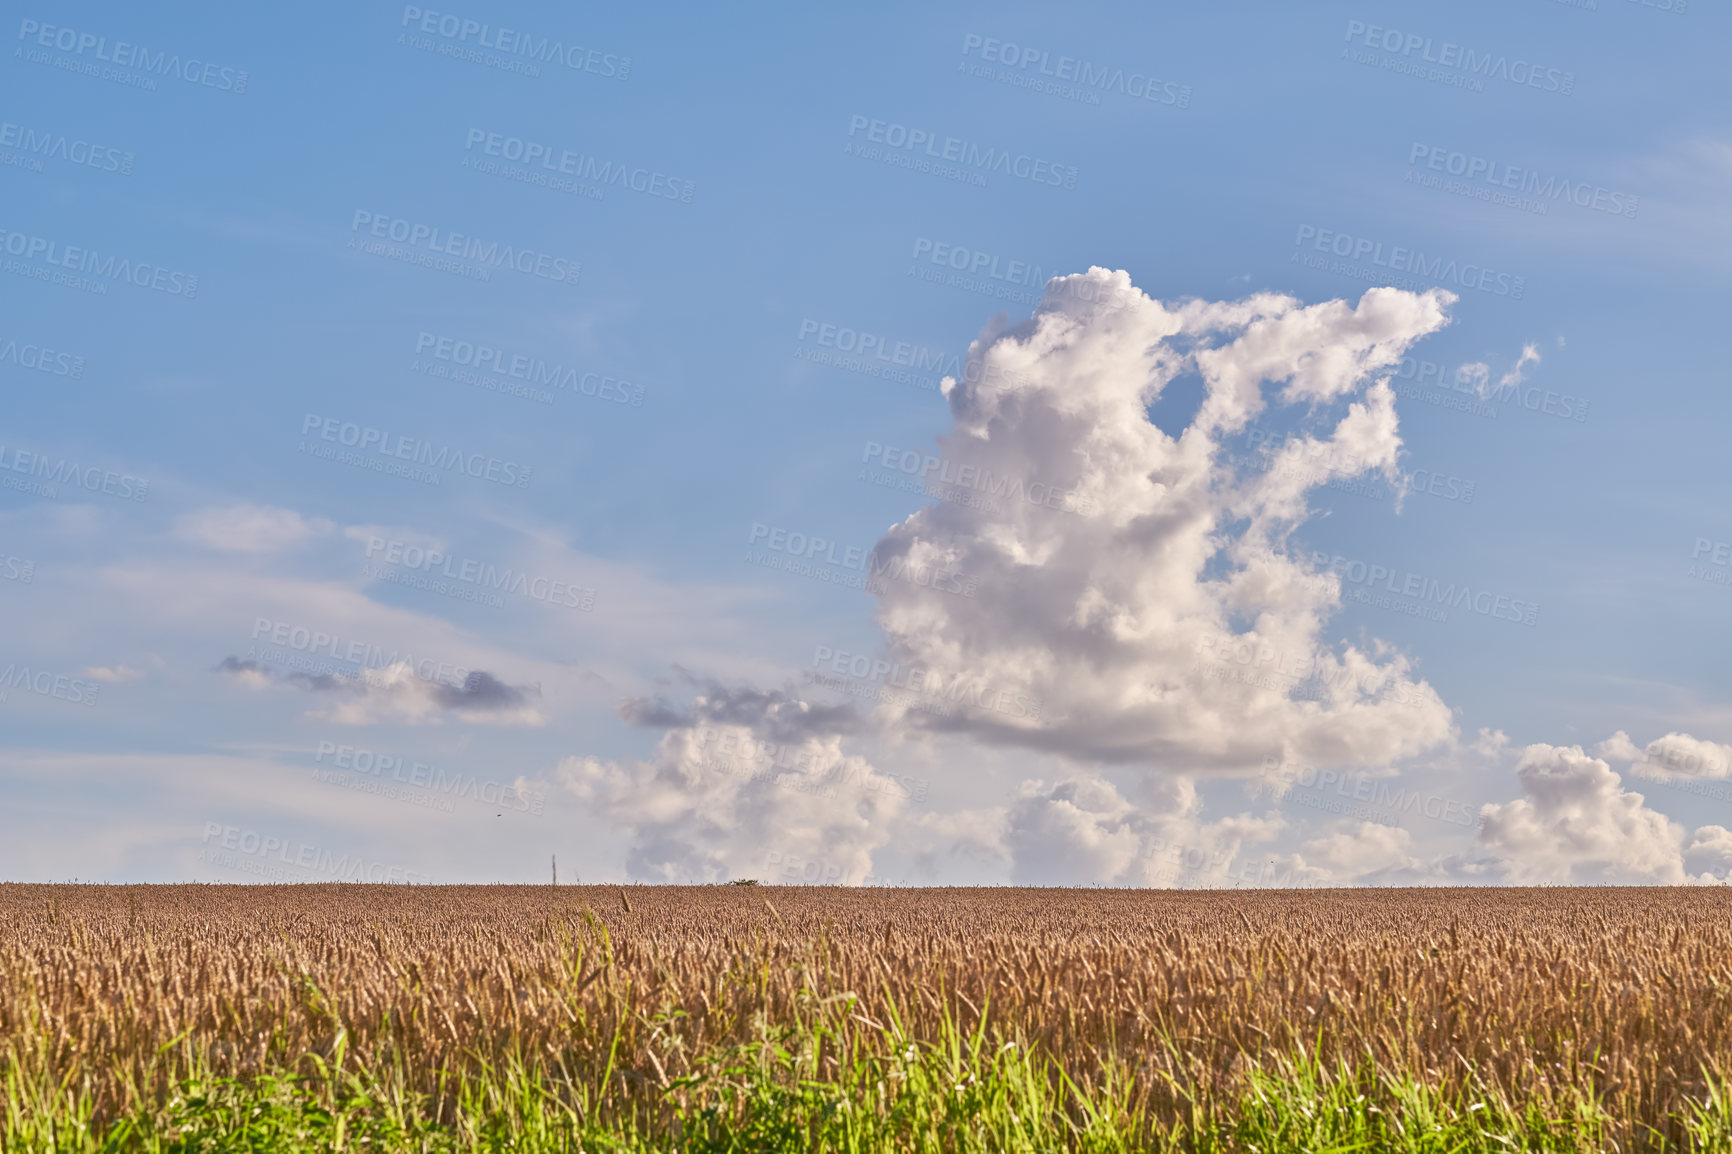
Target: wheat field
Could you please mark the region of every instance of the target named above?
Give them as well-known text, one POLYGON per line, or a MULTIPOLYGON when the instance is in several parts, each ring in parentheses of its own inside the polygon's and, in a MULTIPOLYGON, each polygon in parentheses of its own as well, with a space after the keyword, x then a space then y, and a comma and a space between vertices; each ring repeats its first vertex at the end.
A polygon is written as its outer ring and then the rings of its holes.
POLYGON ((8 1092, 7 1148, 90 1148, 43 1137, 48 1118, 75 1119, 90 1142, 124 1118, 155 1117, 184 1097, 187 1082, 354 1070, 437 1125, 457 1124, 470 1106, 459 1087, 510 1071, 583 1126, 624 1125, 694 1145, 691 1119, 743 1116, 741 1054, 756 1079, 796 1086, 841 1078, 850 1063, 949 1053, 955 1072, 1010 1050, 1060 1092, 1052 1108, 1075 1119, 1078 1102, 1107 1100, 1128 1145, 1201 1144, 1198 1134, 1230 1132, 1267 1077, 1310 1071, 1374 1098, 1403 1078, 1450 1101, 1487 1100, 1508 1111, 1593 1123, 1562 1142, 1634 1149, 1704 1143, 1688 1121, 1716 1102, 1719 1073, 1732 1048, 1732 899, 1720 888, 1472 889, 1223 892, 1060 889, 862 889, 779 887, 30 885, 0 885, 0 1071, 8 1092))

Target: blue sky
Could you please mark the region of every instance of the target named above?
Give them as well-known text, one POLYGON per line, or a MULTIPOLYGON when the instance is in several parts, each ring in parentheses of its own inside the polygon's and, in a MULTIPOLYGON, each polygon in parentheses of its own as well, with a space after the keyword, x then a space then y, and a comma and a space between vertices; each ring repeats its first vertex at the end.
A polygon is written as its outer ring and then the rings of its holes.
MULTIPOLYGON (((1231 884, 1279 862, 1283 877, 1323 880, 1676 880, 1723 873, 1725 664, 1714 657, 1731 612, 1724 432, 1731 417, 1715 348, 1731 234, 1724 16, 1710 5, 1585 3, 894 7, 869 13, 310 6, 292 14, 117 4, 19 10, 0 77, 0 876, 118 881, 345 877, 321 852, 439 882, 589 878, 1231 884), (897 485, 884 447, 962 463, 940 383, 998 312, 1027 321, 1049 277, 1122 269, 1142 295, 1175 307, 1280 293, 1304 307, 1380 286, 1449 290, 1448 324, 1405 336, 1390 375, 1402 444, 1394 469, 1317 486, 1279 548, 1342 579, 1315 641, 1405 656, 1444 728, 1318 769, 1493 809, 1486 827, 1293 799, 1204 740, 1114 713, 1112 685, 1048 702, 1044 721, 930 726, 873 708, 872 683, 814 687, 807 677, 836 654, 960 653, 1032 617, 1067 621, 1078 605, 924 590, 917 606, 754 562, 776 533, 865 552, 933 498, 897 485), (898 787, 789 801, 776 773, 724 771, 682 796, 680 740, 728 731, 822 746, 898 787), (1590 780, 1617 834, 1610 851, 1575 844, 1543 780, 1590 780), (832 729, 778 730, 777 709, 805 702, 858 715, 832 729), (1073 736, 1116 719, 1143 736, 1133 757, 1073 736), (1490 597, 1427 614, 1406 578, 1490 597), (338 747, 383 753, 409 769, 358 772, 338 747)), ((1275 410, 1221 434, 1219 453, 1244 465, 1346 403, 1275 410)), ((1205 393, 1193 365, 1147 409, 1176 434, 1205 393)))

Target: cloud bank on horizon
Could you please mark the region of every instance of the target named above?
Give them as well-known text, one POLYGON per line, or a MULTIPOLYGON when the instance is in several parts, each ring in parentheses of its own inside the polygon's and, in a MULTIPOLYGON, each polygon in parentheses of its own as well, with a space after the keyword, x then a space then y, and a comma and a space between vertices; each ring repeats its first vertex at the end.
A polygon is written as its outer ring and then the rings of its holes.
MULTIPOLYGON (((1197 781, 1242 778, 1253 801, 1291 764, 1399 776, 1404 765, 1439 751, 1497 766, 1510 762, 1501 733, 1463 744, 1450 708, 1398 648, 1374 638, 1360 646, 1332 633, 1342 582, 1292 543, 1315 510, 1307 495, 1333 480, 1372 474, 1398 479, 1402 443, 1390 375, 1414 344, 1448 324, 1453 293, 1371 288, 1354 304, 1261 294, 1240 301, 1160 303, 1135 288, 1127 272, 1099 268, 1051 280, 1032 318, 995 318, 969 348, 966 373, 943 381, 953 425, 937 442, 947 477, 1014 480, 1068 494, 1065 509, 1037 501, 930 503, 889 529, 874 549, 880 563, 976 577, 974 597, 945 596, 912 581, 882 581, 876 591, 886 664, 914 669, 954 700, 980 701, 971 685, 1041 703, 1039 710, 931 709, 915 697, 880 706, 868 728, 906 740, 922 734, 1032 751, 1057 763, 1053 780, 1027 779, 998 805, 909 816, 895 783, 842 746, 861 727, 851 707, 814 704, 795 693, 709 683, 684 712, 665 701, 626 700, 621 717, 666 731, 649 762, 567 758, 555 775, 570 791, 631 834, 628 872, 647 881, 723 881, 754 874, 767 840, 788 843, 791 858, 833 864, 821 879, 855 885, 871 877, 873 851, 900 839, 928 858, 959 848, 1003 868, 1012 884, 1228 885, 1226 865, 1290 825, 1269 807, 1205 820, 1197 781), (1245 452, 1233 438, 1275 408, 1299 423, 1280 451, 1245 452), (1200 384, 1189 419, 1169 433, 1155 418, 1166 392, 1189 377, 1200 384), (1227 677, 1235 653, 1300 674, 1257 678, 1227 677)), ((1446 853, 1417 857, 1409 831, 1370 820, 1350 824, 1269 859, 1255 880, 1288 884, 1573 884, 1723 882, 1732 871, 1732 831, 1708 824, 1689 834, 1628 789, 1606 761, 1575 746, 1531 745, 1513 754, 1518 799, 1481 805, 1474 831, 1446 853)), ((1647 773, 1726 777, 1732 750, 1674 732, 1639 750, 1620 730, 1599 751, 1647 773)), ((1539 358, 1525 347, 1506 381, 1539 358)))

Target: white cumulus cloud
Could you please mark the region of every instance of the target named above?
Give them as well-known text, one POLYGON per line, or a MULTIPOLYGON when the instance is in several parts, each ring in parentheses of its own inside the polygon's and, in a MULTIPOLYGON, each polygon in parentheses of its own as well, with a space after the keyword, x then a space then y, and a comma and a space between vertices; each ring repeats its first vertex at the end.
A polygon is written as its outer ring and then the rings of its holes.
POLYGON ((1193 782, 1185 778, 1151 774, 1144 778, 1138 798, 1125 798, 1114 784, 1097 775, 1077 775, 1053 784, 1037 781, 1025 782, 1006 813, 1003 845, 1011 863, 1011 881, 1017 884, 1106 884, 1159 887, 1225 884, 1243 845, 1272 838, 1285 824, 1278 816, 1242 814, 1212 822, 1201 821, 1202 806, 1193 782))
POLYGON ((565 758, 553 776, 607 822, 631 835, 626 868, 634 879, 668 883, 787 879, 857 886, 872 873, 872 854, 889 839, 892 820, 901 810, 908 793, 900 784, 842 748, 842 734, 853 727, 852 710, 816 707, 785 693, 711 686, 684 711, 660 702, 628 701, 620 712, 629 722, 667 728, 650 760, 603 761, 592 757, 565 758))
MULTIPOLYGON (((1034 317, 1018 325, 996 320, 971 347, 964 381, 944 384, 954 422, 943 455, 1007 494, 995 502, 941 501, 891 528, 877 546, 877 564, 952 570, 976 579, 974 597, 935 592, 906 581, 880 581, 878 615, 894 660, 929 671, 942 683, 973 679, 1042 703, 1038 716, 976 710, 947 719, 909 713, 905 720, 1091 761, 1151 763, 1165 774, 1248 773, 1270 756, 1327 764, 1385 762, 1437 746, 1453 733, 1449 711, 1400 652, 1331 639, 1326 624, 1340 606, 1340 583, 1287 546, 1288 537, 1309 515, 1305 494, 1328 478, 1313 472, 1239 459, 1227 439, 1271 406, 1304 421, 1334 475, 1394 470, 1401 444, 1387 374, 1413 342, 1447 324, 1448 293, 1372 289, 1354 306, 1338 300, 1310 306, 1270 293, 1239 302, 1162 304, 1137 290, 1126 273, 1098 269, 1053 281, 1034 317), (1174 437, 1155 425, 1148 410, 1182 374, 1200 379, 1204 398, 1194 419, 1174 437), (1253 670, 1237 668, 1230 654, 1257 654, 1253 670)), ((1094 852, 1111 861, 1124 837, 1106 830, 1094 852)))
POLYGON ((1679 883, 1685 880, 1682 827, 1646 805, 1643 795, 1624 790, 1620 776, 1604 761, 1575 746, 1530 745, 1525 748, 1515 770, 1524 795, 1505 804, 1484 806, 1480 847, 1501 863, 1510 881, 1520 884, 1679 883))
POLYGON ((1732 746, 1707 741, 1679 732, 1672 732, 1650 742, 1644 747, 1637 747, 1625 731, 1618 731, 1596 748, 1596 752, 1607 759, 1632 763, 1632 773, 1662 781, 1697 778, 1725 778, 1732 772, 1732 746))

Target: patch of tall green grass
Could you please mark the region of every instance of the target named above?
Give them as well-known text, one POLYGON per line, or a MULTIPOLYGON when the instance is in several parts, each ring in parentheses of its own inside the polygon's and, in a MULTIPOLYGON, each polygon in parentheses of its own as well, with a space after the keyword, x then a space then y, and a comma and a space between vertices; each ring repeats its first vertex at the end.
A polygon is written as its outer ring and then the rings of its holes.
MULTIPOLYGON (((1271 1065, 1244 1069, 1232 1094, 1175 1086, 1192 1107, 1180 1121, 1157 1125, 1138 1103, 1127 1071, 1102 1067, 1083 1085, 1018 1039, 996 1036, 981 1022, 971 1033, 942 1013, 934 1040, 914 1041, 894 1013, 874 1022, 846 996, 806 1000, 787 1025, 761 1024, 755 1040, 685 1057, 682 1075, 669 1080, 660 1067, 573 1075, 554 1061, 475 1062, 464 1073, 442 1075, 437 1092, 412 1091, 405 1054, 370 1067, 350 1054, 341 1034, 329 1053, 304 1055, 298 1066, 240 1080, 212 1075, 194 1043, 179 1050, 183 1070, 161 1100, 136 1099, 125 1115, 99 1123, 81 1086, 29 1079, 16 1061, 4 1071, 0 1150, 12 1154, 394 1152, 603 1152, 677 1151, 701 1154, 804 1152, 936 1154, 1167 1151, 1309 1154, 1386 1151, 1416 1154, 1475 1154, 1514 1151, 1597 1151, 1612 1148, 1608 1116, 1591 1086, 1563 1087, 1519 1102, 1469 1076, 1448 1088, 1364 1064, 1327 1066, 1301 1051, 1271 1065)), ((1675 1121, 1685 1149, 1732 1154, 1732 1087, 1710 1078, 1710 1094, 1675 1121)), ((1643 1148, 1677 1149, 1677 1142, 1653 1133, 1643 1148)))

